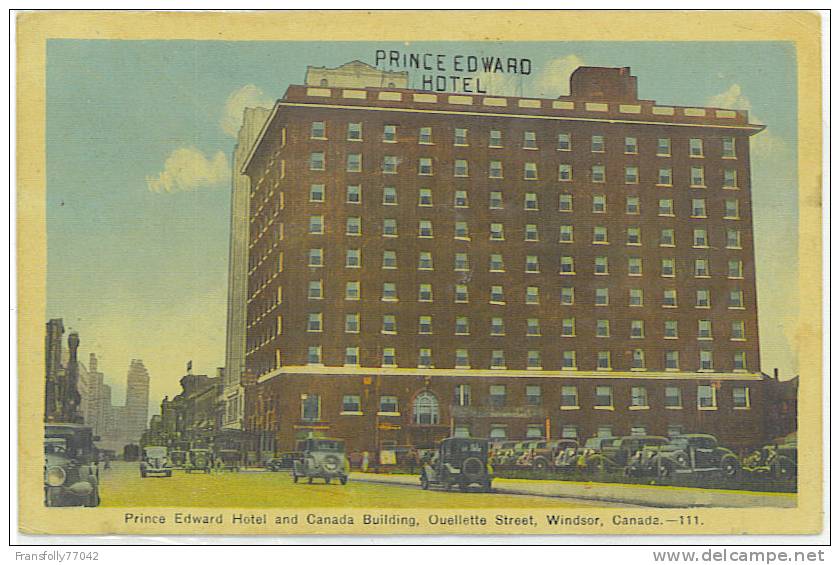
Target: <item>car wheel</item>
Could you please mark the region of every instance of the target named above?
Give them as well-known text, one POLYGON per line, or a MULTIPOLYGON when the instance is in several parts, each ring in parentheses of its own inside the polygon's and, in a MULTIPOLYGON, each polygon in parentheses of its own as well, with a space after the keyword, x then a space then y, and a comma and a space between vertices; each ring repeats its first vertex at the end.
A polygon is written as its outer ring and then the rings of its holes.
POLYGON ((298 482, 298 475, 294 473, 292 474, 293 478, 293 482, 296 483, 298 482))
POLYGON ((730 455, 723 458, 721 462, 721 471, 724 477, 728 479, 732 479, 736 478, 740 470, 740 466, 736 458, 730 455))
POLYGON ((331 482, 331 478, 329 477, 325 477, 325 484, 330 484, 331 482))
POLYGON ((420 479, 420 485, 422 490, 428 490, 430 485, 429 486, 429 481, 425 473, 422 473, 420 479))
POLYGON ((98 487, 94 487, 94 490, 92 491, 84 505, 86 507, 95 507, 99 506, 100 502, 98 487))
POLYGON ((342 485, 346 485, 348 480, 348 476, 344 475, 340 477, 340 482, 342 485))
POLYGON ((773 463, 771 470, 774 478, 781 481, 786 481, 795 480, 796 476, 796 467, 792 460, 785 456, 779 456, 773 463))
POLYGON ((539 457, 534 461, 533 465, 534 469, 539 470, 543 470, 547 469, 549 465, 548 462, 545 458, 539 457))
POLYGON ((147 476, 147 475, 146 471, 142 470, 140 472, 141 478, 146 478, 147 476))

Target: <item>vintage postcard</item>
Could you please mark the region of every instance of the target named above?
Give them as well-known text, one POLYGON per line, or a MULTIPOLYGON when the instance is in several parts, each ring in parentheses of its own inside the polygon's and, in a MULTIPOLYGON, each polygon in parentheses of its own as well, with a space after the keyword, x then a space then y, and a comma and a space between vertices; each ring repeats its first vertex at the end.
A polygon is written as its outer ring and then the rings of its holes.
POLYGON ((821 16, 806 12, 454 12, 20 13, 17 19, 17 158, 19 489, 20 528, 25 534, 508 535, 817 534, 823 522, 821 226, 821 16))

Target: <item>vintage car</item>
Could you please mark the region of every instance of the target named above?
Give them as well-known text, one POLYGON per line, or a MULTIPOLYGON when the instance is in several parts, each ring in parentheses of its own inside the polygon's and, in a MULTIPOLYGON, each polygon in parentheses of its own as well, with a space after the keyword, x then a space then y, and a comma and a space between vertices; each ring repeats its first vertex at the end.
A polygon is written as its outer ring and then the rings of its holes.
POLYGON ((779 445, 773 444, 767 445, 746 457, 741 465, 744 470, 758 475, 765 475, 779 481, 792 481, 796 479, 798 462, 797 443, 786 443, 779 445))
POLYGON ((533 469, 541 470, 553 467, 558 456, 562 453, 569 449, 576 449, 579 443, 573 439, 557 439, 559 440, 539 441, 533 451, 532 463, 533 469))
POLYGON ((285 470, 292 470, 295 460, 300 460, 304 457, 302 452, 284 452, 275 457, 272 458, 265 461, 264 466, 267 470, 274 472, 285 470))
POLYGON ((327 438, 312 438, 305 440, 301 459, 293 461, 292 472, 293 481, 297 483, 299 479, 306 478, 310 485, 315 477, 324 480, 327 485, 335 478, 343 485, 347 483, 349 466, 345 451, 345 445, 343 440, 327 438))
POLYGON ((45 452, 44 481, 45 505, 49 507, 64 506, 81 506, 94 507, 100 505, 98 455, 93 442, 97 440, 90 427, 74 424, 50 424, 45 426, 44 448, 45 452))
POLYGON ((143 456, 140 465, 140 473, 142 478, 152 475, 158 475, 168 477, 172 477, 172 466, 168 454, 167 448, 162 446, 147 446, 143 448, 143 456))
POLYGON ((239 450, 231 449, 221 449, 216 454, 216 467, 220 470, 225 470, 233 472, 237 472, 240 470, 242 457, 239 450))
POLYGON ((609 468, 605 458, 601 455, 603 451, 607 446, 611 446, 617 438, 613 436, 608 436, 604 437, 593 437, 588 439, 583 446, 578 451, 575 463, 578 469, 585 471, 599 471, 609 468))
POLYGON ((638 436, 626 436, 616 439, 610 444, 603 447, 600 452, 600 457, 603 457, 605 466, 609 469, 626 468, 634 455, 647 447, 652 447, 664 445, 669 441, 667 437, 657 436, 642 435, 638 436))
POLYGON ((493 475, 491 468, 488 463, 488 443, 486 439, 452 437, 443 440, 440 444, 436 453, 429 462, 424 465, 421 471, 420 482, 422 489, 427 490, 432 485, 441 485, 444 489, 449 490, 456 485, 465 492, 472 485, 477 485, 485 492, 491 492, 493 475))
POLYGON ((647 468, 661 478, 668 478, 678 474, 713 473, 718 473, 725 478, 732 479, 737 477, 741 469, 740 463, 736 455, 730 450, 719 445, 716 437, 708 434, 687 434, 674 437, 656 450, 650 450, 653 454, 648 458, 647 468))
POLYGON ((193 448, 195 449, 190 449, 187 463, 185 467, 186 473, 198 472, 211 473, 213 461, 210 450, 205 448, 193 448))
POLYGON ((518 443, 513 441, 505 441, 492 444, 492 454, 493 452, 491 463, 495 466, 502 467, 514 465, 521 454, 517 452, 518 443))

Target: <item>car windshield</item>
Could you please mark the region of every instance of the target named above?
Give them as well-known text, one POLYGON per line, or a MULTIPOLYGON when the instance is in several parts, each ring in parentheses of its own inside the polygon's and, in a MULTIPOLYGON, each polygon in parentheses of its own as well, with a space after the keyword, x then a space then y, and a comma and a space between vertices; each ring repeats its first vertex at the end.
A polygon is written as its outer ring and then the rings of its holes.
POLYGON ((145 447, 145 453, 147 458, 161 458, 166 456, 166 447, 145 447))
POLYGON ((612 446, 615 447, 620 447, 622 443, 622 441, 621 439, 617 439, 613 441, 612 442, 612 446))
POLYGON ((483 454, 486 448, 486 444, 478 441, 465 441, 461 442, 453 442, 449 448, 451 453, 464 455, 475 454, 483 454))
POLYGON ((46 438, 44 444, 45 454, 59 454, 63 455, 66 453, 67 443, 65 439, 55 438, 46 438))
POLYGON ((320 451, 343 451, 344 445, 342 441, 334 440, 319 440, 314 442, 313 449, 320 451))
POLYGON ((663 446, 663 449, 668 450, 682 450, 688 448, 688 440, 683 438, 679 438, 677 439, 673 439, 667 444, 663 446))

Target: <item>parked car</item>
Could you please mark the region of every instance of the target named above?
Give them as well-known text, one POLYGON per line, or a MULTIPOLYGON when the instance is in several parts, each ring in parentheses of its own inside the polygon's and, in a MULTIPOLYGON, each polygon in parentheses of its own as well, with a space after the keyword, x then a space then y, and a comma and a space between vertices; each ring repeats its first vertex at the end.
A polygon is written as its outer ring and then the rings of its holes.
POLYGON ((45 426, 44 449, 45 453, 44 466, 44 487, 45 503, 46 507, 69 506, 81 506, 94 507, 100 505, 98 455, 94 442, 96 439, 90 427, 74 424, 50 424, 45 426))
POLYGON ((294 462, 303 458, 303 452, 287 452, 280 454, 276 457, 267 460, 264 465, 269 471, 276 472, 283 470, 290 470, 294 467, 294 462))
POLYGON ((327 485, 334 479, 338 479, 342 485, 347 483, 349 466, 345 451, 345 445, 343 440, 326 438, 311 438, 304 442, 302 459, 293 461, 292 475, 295 484, 302 478, 307 478, 310 485, 314 478, 322 478, 327 485))
POLYGON ((773 444, 767 445, 745 458, 742 464, 742 468, 749 472, 761 475, 767 475, 779 481, 792 481, 796 479, 798 463, 797 443, 787 443, 779 445, 773 444))
POLYGON ((517 449, 518 443, 513 441, 506 441, 498 443, 494 443, 492 450, 493 452, 492 465, 499 467, 511 466, 515 464, 519 456, 517 449))
POLYGON ((207 449, 201 448, 190 449, 188 460, 185 469, 188 473, 199 472, 210 473, 212 469, 212 461, 211 452, 207 449))
POLYGON ((659 446, 668 443, 668 438, 660 436, 626 436, 616 439, 610 444, 603 447, 600 454, 606 461, 606 465, 608 469, 622 468, 626 468, 633 455, 647 447, 659 446))
POLYGON ((168 456, 168 451, 166 447, 160 446, 147 446, 143 448, 143 455, 140 464, 140 472, 142 479, 150 475, 160 475, 166 477, 172 477, 172 466, 168 456))
POLYGON ((573 439, 556 439, 558 440, 540 441, 534 449, 533 454, 532 465, 534 469, 541 470, 553 467, 557 458, 560 454, 568 449, 576 449, 579 443, 573 439))
POLYGON ((487 439, 450 437, 442 441, 430 462, 426 463, 421 471, 420 482, 422 489, 427 490, 433 485, 441 485, 444 489, 449 490, 456 485, 465 492, 472 485, 477 485, 485 492, 491 492, 493 476, 488 461, 488 443, 487 439))
POLYGON ((708 434, 686 434, 671 438, 669 442, 661 446, 650 459, 650 466, 660 478, 667 478, 677 474, 709 473, 714 472, 731 479, 737 477, 741 469, 740 463, 735 453, 728 449, 719 445, 716 437, 708 434))
POLYGON ((602 455, 603 450, 608 446, 612 445, 617 438, 613 436, 605 437, 593 437, 588 439, 579 451, 576 464, 579 469, 586 471, 604 470, 608 466, 606 460, 602 455))
POLYGON ((222 449, 217 452, 216 457, 216 465, 219 470, 227 470, 233 472, 239 472, 241 465, 241 454, 239 450, 233 449, 222 449))

